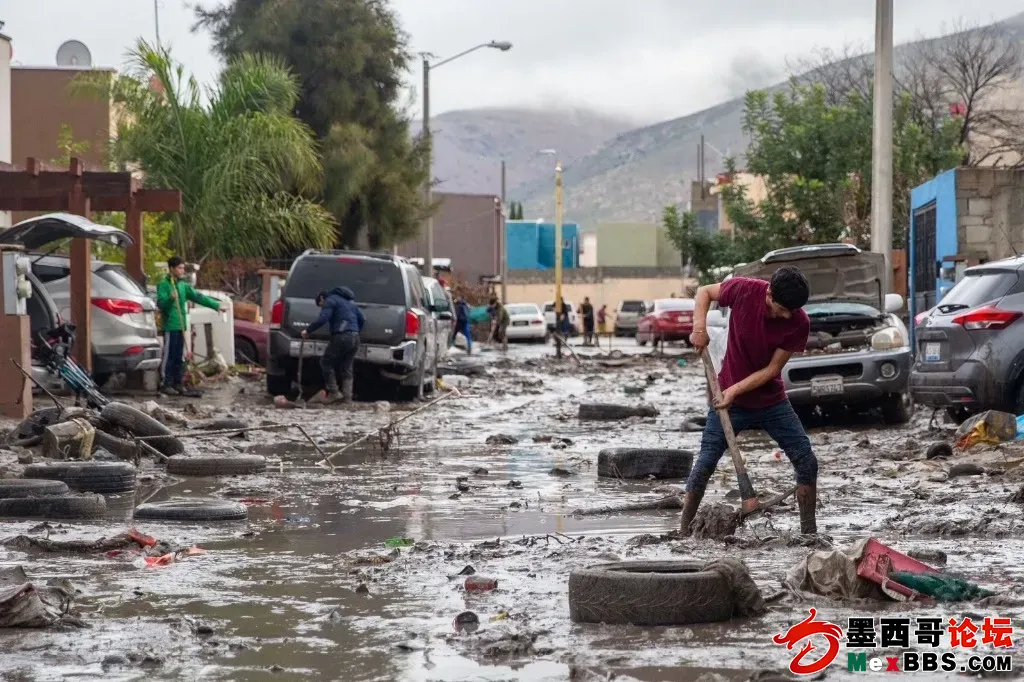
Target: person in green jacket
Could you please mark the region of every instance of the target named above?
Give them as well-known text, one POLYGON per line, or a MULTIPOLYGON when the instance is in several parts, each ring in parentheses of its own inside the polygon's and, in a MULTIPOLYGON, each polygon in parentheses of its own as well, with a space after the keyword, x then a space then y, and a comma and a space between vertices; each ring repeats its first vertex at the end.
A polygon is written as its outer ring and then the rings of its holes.
POLYGON ((168 261, 168 275, 157 286, 157 304, 160 311, 164 335, 163 354, 163 380, 161 391, 164 395, 175 396, 200 397, 199 392, 187 390, 183 387, 184 369, 185 334, 190 329, 188 323, 188 301, 219 311, 219 302, 198 292, 184 279, 185 271, 185 262, 180 256, 173 256, 168 261))

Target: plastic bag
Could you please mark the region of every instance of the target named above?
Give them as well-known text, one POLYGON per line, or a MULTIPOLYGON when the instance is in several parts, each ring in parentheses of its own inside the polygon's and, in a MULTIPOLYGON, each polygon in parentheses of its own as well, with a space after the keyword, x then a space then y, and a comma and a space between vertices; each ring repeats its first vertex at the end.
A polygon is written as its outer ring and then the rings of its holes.
POLYGON ((994 410, 989 410, 974 416, 965 421, 958 429, 955 435, 955 442, 958 448, 965 450, 979 443, 997 444, 997 443, 1016 440, 1018 432, 1018 423, 1016 415, 994 410))

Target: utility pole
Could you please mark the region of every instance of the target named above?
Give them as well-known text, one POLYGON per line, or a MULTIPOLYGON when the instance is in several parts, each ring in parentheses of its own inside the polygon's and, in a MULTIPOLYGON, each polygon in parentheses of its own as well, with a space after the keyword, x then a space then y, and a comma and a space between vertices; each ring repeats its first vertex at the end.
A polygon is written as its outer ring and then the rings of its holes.
MULTIPOLYGON (((426 55, 422 57, 423 76, 423 114, 422 121, 424 138, 427 148, 427 176, 424 191, 426 208, 429 212, 432 203, 432 137, 429 126, 430 112, 430 93, 429 86, 430 64, 426 55)), ((433 217, 432 212, 427 215, 426 235, 427 239, 426 250, 426 257, 424 261, 424 276, 433 277, 434 240, 433 217)))
POLYGON ((884 254, 884 269, 882 275, 883 293, 891 293, 892 287, 893 168, 893 0, 876 0, 876 22, 874 78, 873 113, 872 196, 872 226, 871 241, 872 251, 884 254))
MULTIPOLYGON (((507 305, 508 301, 507 294, 507 280, 508 276, 507 257, 507 236, 506 215, 507 211, 506 198, 506 163, 504 159, 501 162, 501 189, 500 208, 499 231, 501 294, 501 298, 503 306, 507 305)), ((507 333, 503 340, 503 351, 507 351, 508 347, 507 333)))
MULTIPOLYGON (((556 161, 555 176, 555 299, 556 325, 556 333, 561 334, 562 330, 559 324, 564 313, 562 305, 562 222, 563 198, 562 167, 560 161, 556 161)), ((556 338, 556 357, 561 359, 562 355, 561 343, 556 338)), ((564 341, 568 344, 568 337, 564 341)))
POLYGON ((161 46, 160 41, 159 18, 159 0, 154 0, 154 10, 155 30, 156 46, 159 51, 161 46))

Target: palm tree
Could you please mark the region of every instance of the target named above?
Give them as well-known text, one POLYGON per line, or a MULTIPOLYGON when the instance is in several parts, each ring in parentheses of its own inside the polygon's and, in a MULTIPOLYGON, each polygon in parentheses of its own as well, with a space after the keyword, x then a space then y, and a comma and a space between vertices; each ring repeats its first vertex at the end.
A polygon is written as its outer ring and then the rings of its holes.
POLYGON ((227 65, 216 86, 204 92, 193 77, 186 77, 182 66, 173 61, 168 51, 140 40, 129 54, 130 72, 113 80, 85 82, 85 89, 101 87, 120 112, 116 138, 112 143, 112 157, 120 166, 140 168, 146 186, 181 189, 183 209, 172 217, 171 247, 186 259, 200 261, 207 258, 266 257, 308 247, 325 248, 335 243, 335 219, 313 198, 321 187, 322 167, 312 130, 292 115, 300 92, 297 81, 280 60, 260 55, 243 55, 227 65))

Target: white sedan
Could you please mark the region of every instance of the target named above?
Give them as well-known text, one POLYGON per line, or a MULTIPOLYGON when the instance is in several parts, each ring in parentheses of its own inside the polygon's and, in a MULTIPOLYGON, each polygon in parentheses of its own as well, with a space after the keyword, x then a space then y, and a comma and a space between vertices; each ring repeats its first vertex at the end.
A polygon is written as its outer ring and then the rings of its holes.
POLYGON ((506 309, 510 318, 510 324, 507 330, 507 336, 509 340, 530 340, 543 342, 547 336, 547 328, 544 315, 538 306, 534 304, 507 304, 506 309))

